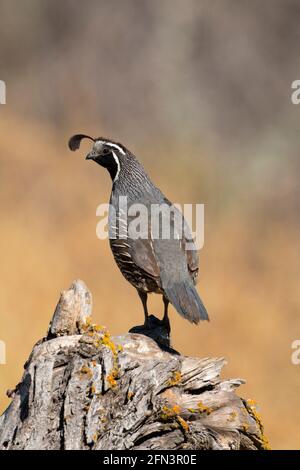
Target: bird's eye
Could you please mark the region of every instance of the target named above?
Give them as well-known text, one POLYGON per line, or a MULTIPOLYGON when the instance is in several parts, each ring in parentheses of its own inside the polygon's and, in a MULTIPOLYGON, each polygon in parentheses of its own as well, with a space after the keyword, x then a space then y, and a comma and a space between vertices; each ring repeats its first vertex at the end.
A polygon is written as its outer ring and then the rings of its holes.
POLYGON ((103 154, 107 155, 110 151, 108 148, 104 148, 103 150, 103 154))

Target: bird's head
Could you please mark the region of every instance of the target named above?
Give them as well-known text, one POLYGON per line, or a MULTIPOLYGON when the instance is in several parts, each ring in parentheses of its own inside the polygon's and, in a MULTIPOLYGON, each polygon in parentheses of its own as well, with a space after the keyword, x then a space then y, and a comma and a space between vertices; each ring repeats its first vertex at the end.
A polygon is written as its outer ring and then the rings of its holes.
POLYGON ((86 155, 86 160, 92 160, 100 165, 104 167, 108 170, 114 183, 118 179, 121 168, 121 160, 129 153, 126 148, 122 145, 113 141, 101 137, 97 138, 93 138, 89 136, 82 134, 76 134, 71 137, 68 143, 70 150, 74 151, 79 149, 82 139, 88 139, 93 142, 93 146, 90 152, 86 155))

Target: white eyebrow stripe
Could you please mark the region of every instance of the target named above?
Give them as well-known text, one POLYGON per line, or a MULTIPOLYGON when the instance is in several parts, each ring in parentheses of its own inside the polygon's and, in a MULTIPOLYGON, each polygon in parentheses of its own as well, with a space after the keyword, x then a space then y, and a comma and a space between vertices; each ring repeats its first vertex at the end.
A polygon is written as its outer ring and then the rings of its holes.
POLYGON ((121 147, 117 144, 111 142, 105 141, 97 141, 105 145, 107 145, 114 148, 118 149, 124 156, 125 154, 125 152, 122 147, 121 147))
POLYGON ((119 176, 120 170, 121 169, 119 159, 115 153, 115 152, 112 151, 112 154, 116 163, 118 168, 117 171, 115 178, 114 178, 113 182, 116 182, 119 176))

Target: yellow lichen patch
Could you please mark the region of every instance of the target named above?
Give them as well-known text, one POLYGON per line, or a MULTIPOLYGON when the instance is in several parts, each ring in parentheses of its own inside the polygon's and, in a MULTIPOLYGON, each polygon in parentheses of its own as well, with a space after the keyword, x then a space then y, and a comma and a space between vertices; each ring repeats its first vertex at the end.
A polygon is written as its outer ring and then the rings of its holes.
POLYGON ((175 404, 172 408, 173 413, 175 414, 179 414, 181 411, 181 410, 180 406, 176 405, 175 404))
MULTIPOLYGON (((118 358, 118 352, 122 351, 124 347, 116 345, 112 340, 109 332, 106 328, 96 324, 93 324, 90 317, 88 317, 85 322, 86 323, 82 325, 82 329, 88 336, 93 338, 93 342, 94 346, 98 348, 102 346, 109 348, 112 353, 113 357, 113 365, 112 369, 108 375, 106 379, 109 384, 112 388, 116 387, 117 383, 116 379, 117 379, 119 373, 118 358)), ((97 365, 97 361, 92 361, 92 363, 95 367, 97 365)), ((83 371, 83 373, 87 373, 87 371, 83 371)))
POLYGON ((166 420, 167 420, 174 417, 177 414, 174 411, 174 407, 172 408, 165 406, 163 406, 162 409, 161 419, 166 420))
POLYGON ((112 353, 113 357, 113 367, 110 373, 107 377, 107 380, 111 387, 115 388, 117 384, 116 378, 117 380, 119 372, 118 359, 118 348, 115 344, 111 339, 111 335, 107 330, 102 336, 100 340, 101 344, 110 349, 112 353))
POLYGON ((92 322, 86 321, 88 322, 84 325, 84 329, 88 335, 88 336, 93 337, 95 338, 94 345, 98 347, 102 345, 103 345, 109 348, 112 352, 114 356, 116 356, 118 352, 122 351, 123 347, 118 345, 118 346, 111 340, 111 336, 109 332, 105 327, 91 323, 92 322))
POLYGON ((182 411, 181 407, 178 405, 174 405, 173 407, 163 406, 162 408, 162 412, 160 416, 161 419, 165 421, 172 420, 176 420, 177 424, 173 423, 176 427, 178 427, 178 423, 186 433, 187 432, 189 431, 189 426, 187 422, 180 416, 181 411, 182 411))
POLYGON ((198 412, 207 414, 208 416, 213 410, 212 408, 205 405, 204 405, 202 401, 201 401, 197 403, 198 412))
MULTIPOLYGON (((90 319, 88 318, 84 326, 84 330, 87 335, 93 338, 93 342, 94 346, 98 348, 102 346, 109 348, 112 353, 113 357, 113 367, 111 371, 107 377, 107 381, 113 389, 117 384, 116 380, 119 372, 118 361, 118 352, 123 350, 122 346, 118 346, 112 341, 111 336, 108 330, 101 326, 91 323, 90 319)), ((96 361, 93 361, 93 365, 97 365, 96 361)))
POLYGON ((256 407, 258 404, 256 400, 252 399, 247 399, 246 401, 249 406, 252 407, 256 407))
POLYGON ((249 424, 247 423, 243 423, 242 426, 244 432, 247 432, 249 428, 249 424))
POLYGON ((107 330, 102 336, 100 340, 102 344, 109 348, 112 352, 114 356, 115 355, 117 354, 117 347, 113 341, 111 340, 111 336, 109 332, 107 330))
POLYGON ((93 326, 95 331, 98 332, 102 331, 104 328, 105 327, 96 324, 94 325, 93 326))
POLYGON ((84 364, 81 368, 79 372, 80 374, 80 378, 82 378, 86 377, 90 379, 91 378, 93 374, 91 369, 86 365, 84 364))
POLYGON ((85 322, 80 325, 81 326, 81 330, 86 333, 90 336, 94 336, 95 333, 98 333, 105 330, 105 327, 95 324, 92 322, 92 318, 90 316, 85 319, 85 322))
POLYGON ((258 424, 260 428, 263 426, 261 417, 257 410, 257 403, 255 400, 249 399, 247 400, 246 401, 246 405, 247 409, 251 415, 252 416, 253 416, 255 420, 258 424))
POLYGON ((265 450, 272 450, 272 447, 271 449, 270 443, 267 437, 263 432, 261 436, 262 445, 265 450))
POLYGON ((127 394, 127 400, 130 401, 131 401, 135 394, 132 392, 130 390, 127 394))
POLYGON ((90 388, 90 394, 93 395, 95 394, 96 389, 93 383, 90 388))
POLYGON ((237 413, 234 411, 233 411, 229 414, 228 421, 230 422, 234 421, 237 416, 237 413))
POLYGON ((108 383, 109 383, 112 388, 115 388, 117 384, 117 383, 116 379, 118 375, 117 371, 115 371, 114 369, 110 372, 111 373, 107 375, 106 379, 108 383))
POLYGON ((113 357, 113 367, 110 373, 107 377, 107 380, 113 389, 114 388, 116 387, 117 383, 116 379, 118 378, 119 373, 118 356, 119 346, 114 343, 111 339, 111 336, 109 332, 105 331, 103 335, 102 335, 100 339, 100 343, 111 350, 113 357))
POLYGON ((176 416, 181 412, 181 410, 180 406, 176 405, 172 406, 174 407, 163 406, 162 408, 162 412, 163 412, 161 416, 162 419, 167 420, 176 416))
POLYGON ((180 371, 175 371, 172 376, 170 380, 169 381, 169 386, 174 386, 178 385, 181 381, 182 376, 180 371))
POLYGON ((180 425, 183 429, 185 432, 189 432, 189 426, 187 422, 180 416, 176 416, 176 418, 180 425))
POLYGON ((188 408, 188 411, 191 413, 197 413, 198 410, 197 410, 193 408, 188 408))
POLYGON ((93 317, 90 316, 86 317, 85 322, 80 325, 82 330, 85 331, 87 331, 92 324, 92 318, 93 317))
POLYGON ((257 410, 257 403, 256 401, 252 399, 247 399, 249 400, 243 401, 247 410, 252 417, 258 425, 259 427, 260 433, 260 437, 262 445, 265 450, 271 450, 270 444, 268 439, 264 433, 264 428, 261 417, 257 410))
POLYGON ((96 337, 94 332, 92 335, 93 339, 94 337, 94 341, 93 343, 96 348, 99 348, 101 345, 102 344, 99 336, 97 335, 96 337))

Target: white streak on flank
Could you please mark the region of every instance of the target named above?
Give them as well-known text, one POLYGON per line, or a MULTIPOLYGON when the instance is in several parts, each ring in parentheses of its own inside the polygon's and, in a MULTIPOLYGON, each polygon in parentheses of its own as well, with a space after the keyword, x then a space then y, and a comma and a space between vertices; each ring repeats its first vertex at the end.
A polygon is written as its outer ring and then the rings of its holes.
POLYGON ((113 181, 114 182, 116 182, 119 176, 120 171, 121 167, 120 169, 120 163, 118 158, 116 154, 112 150, 112 154, 114 159, 116 163, 118 168, 117 171, 116 175, 113 181))
POLYGON ((125 154, 125 152, 122 147, 121 147, 117 144, 107 141, 97 141, 103 144, 104 145, 105 145, 115 148, 121 152, 124 156, 125 154))

